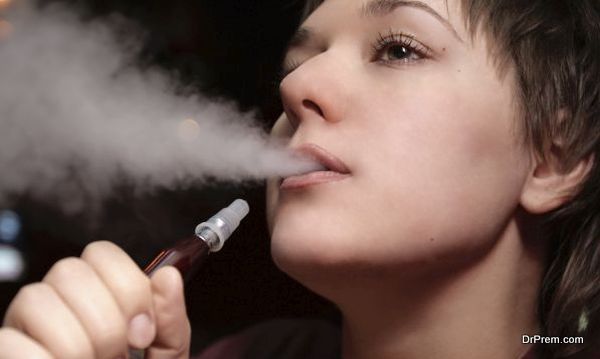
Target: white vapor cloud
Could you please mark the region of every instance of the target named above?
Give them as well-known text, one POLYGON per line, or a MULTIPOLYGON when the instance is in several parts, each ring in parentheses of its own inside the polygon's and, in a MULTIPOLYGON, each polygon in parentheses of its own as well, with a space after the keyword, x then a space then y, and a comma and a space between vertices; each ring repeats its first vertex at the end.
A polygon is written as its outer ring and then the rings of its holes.
POLYGON ((158 70, 142 70, 132 66, 137 50, 134 38, 117 42, 113 22, 84 23, 64 6, 53 5, 40 10, 24 2, 18 2, 4 17, 11 26, 0 39, 0 205, 8 194, 27 192, 34 197, 57 202, 67 211, 79 211, 90 198, 95 203, 109 193, 116 178, 123 173, 141 189, 178 186, 184 183, 200 183, 213 178, 229 181, 255 180, 275 175, 283 175, 307 171, 313 164, 290 155, 281 144, 273 143, 250 115, 239 113, 232 104, 207 99, 198 94, 177 94, 177 86, 170 77, 158 70))

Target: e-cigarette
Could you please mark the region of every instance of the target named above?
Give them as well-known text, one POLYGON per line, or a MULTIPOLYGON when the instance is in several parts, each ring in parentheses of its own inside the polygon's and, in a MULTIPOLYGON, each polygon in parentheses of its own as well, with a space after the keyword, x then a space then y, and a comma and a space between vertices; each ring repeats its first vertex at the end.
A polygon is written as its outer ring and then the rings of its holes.
POLYGON ((155 271, 164 266, 171 265, 177 268, 184 278, 184 280, 190 279, 205 260, 209 253, 219 251, 235 229, 239 226, 240 221, 249 213, 249 207, 247 202, 241 199, 237 199, 227 207, 223 209, 206 221, 201 223, 196 227, 194 236, 180 241, 174 246, 161 252, 144 270, 146 274, 151 275, 155 271))
MULTIPOLYGON (((209 253, 219 251, 225 242, 239 225, 240 221, 249 213, 249 207, 247 202, 241 199, 237 199, 227 207, 222 209, 216 214, 206 221, 201 223, 196 227, 194 236, 180 241, 170 248, 162 251, 143 271, 150 276, 155 271, 165 266, 170 265, 176 267, 180 272, 185 281, 191 279, 200 266, 202 265, 209 253)), ((145 355, 145 350, 129 349, 129 357, 133 359, 143 359, 145 355)))

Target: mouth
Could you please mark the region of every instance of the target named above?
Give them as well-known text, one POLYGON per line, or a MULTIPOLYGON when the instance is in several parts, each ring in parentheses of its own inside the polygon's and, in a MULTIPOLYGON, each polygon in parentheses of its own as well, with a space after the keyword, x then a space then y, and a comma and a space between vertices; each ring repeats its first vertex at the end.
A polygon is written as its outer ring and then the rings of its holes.
POLYGON ((339 181, 350 177, 351 173, 347 166, 338 158, 321 147, 315 144, 303 144, 293 150, 300 156, 311 158, 323 166, 323 168, 312 172, 286 177, 280 185, 280 189, 285 190, 296 190, 320 184, 339 181))

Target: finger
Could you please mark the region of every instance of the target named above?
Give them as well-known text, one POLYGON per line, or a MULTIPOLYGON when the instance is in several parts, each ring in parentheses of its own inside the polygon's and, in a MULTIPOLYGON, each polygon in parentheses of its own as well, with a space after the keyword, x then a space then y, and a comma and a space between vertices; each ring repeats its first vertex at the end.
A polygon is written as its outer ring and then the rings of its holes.
POLYGON ((125 353, 127 349, 127 331, 126 322, 115 300, 109 290, 91 267, 85 262, 78 258, 66 258, 56 263, 42 281, 51 286, 75 315, 82 325, 89 337, 97 358, 114 358, 125 353))
POLYGON ((189 351, 191 330, 185 307, 185 302, 183 288, 183 280, 178 270, 170 265, 155 272, 151 278, 152 286, 154 293, 154 303, 157 325, 157 336, 149 349, 148 349, 146 358, 155 359, 181 359, 189 357, 189 351))
POLYGON ((0 348, 4 348, 0 352, 0 359, 19 359, 23 358, 34 359, 52 359, 51 353, 44 348, 44 347, 28 336, 18 330, 8 327, 0 329, 0 348))
POLYGON ((15 297, 8 308, 5 318, 4 325, 18 329, 46 348, 55 358, 76 359, 93 357, 94 351, 91 342, 84 329, 74 314, 62 300, 52 287, 43 283, 35 283, 22 288, 15 297))
POLYGON ((88 244, 80 257, 90 265, 110 290, 126 320, 128 327, 127 339, 130 346, 136 348, 145 348, 149 346, 156 334, 156 326, 154 322, 154 313, 150 280, 130 257, 119 247, 109 241, 101 241, 88 244))

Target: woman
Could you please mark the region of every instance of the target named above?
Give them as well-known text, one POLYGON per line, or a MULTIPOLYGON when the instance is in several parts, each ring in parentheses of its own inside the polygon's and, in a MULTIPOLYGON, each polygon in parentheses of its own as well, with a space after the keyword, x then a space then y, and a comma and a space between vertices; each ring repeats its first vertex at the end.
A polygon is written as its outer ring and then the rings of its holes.
MULTIPOLYGON (((318 159, 329 171, 269 181, 268 202, 273 258, 283 271, 339 306, 342 316, 341 358, 560 358, 574 353, 591 358, 598 322, 600 258, 598 240, 600 215, 593 205, 600 199, 598 158, 600 127, 599 77, 600 5, 595 1, 476 1, 327 0, 308 4, 307 18, 290 43, 280 89, 285 112, 273 128, 274 135, 288 137, 291 147, 318 159), (583 344, 530 345, 524 336, 584 337, 583 344)), ((80 259, 70 258, 55 265, 41 283, 25 287, 11 304, 0 334, 0 346, 10 345, 14 357, 116 357, 125 353, 126 347, 151 347, 149 353, 159 358, 182 358, 188 355, 189 331, 183 303, 181 277, 171 268, 162 269, 149 281, 122 251, 109 243, 95 243, 87 247, 80 259)), ((252 330, 209 348, 201 358, 249 358, 247 347, 266 330, 252 330)))

